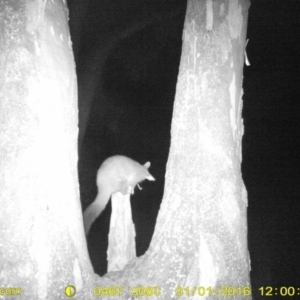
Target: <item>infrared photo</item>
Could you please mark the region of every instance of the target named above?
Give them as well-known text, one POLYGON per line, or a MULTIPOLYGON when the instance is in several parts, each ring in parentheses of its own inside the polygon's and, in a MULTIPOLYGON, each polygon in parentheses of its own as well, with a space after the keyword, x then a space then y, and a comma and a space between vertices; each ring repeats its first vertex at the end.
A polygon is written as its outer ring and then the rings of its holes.
POLYGON ((300 155, 298 150, 300 126, 300 35, 300 0, 68 0, 0 0, 0 292, 0 299, 125 299, 225 299, 300 298, 300 155))

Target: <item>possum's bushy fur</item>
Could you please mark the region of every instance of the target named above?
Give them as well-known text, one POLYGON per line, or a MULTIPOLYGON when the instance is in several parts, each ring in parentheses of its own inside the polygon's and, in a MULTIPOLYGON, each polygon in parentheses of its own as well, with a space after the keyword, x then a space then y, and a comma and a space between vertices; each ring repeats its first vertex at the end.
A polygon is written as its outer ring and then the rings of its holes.
POLYGON ((133 194, 135 186, 140 182, 146 179, 152 181, 156 179, 149 173, 148 169, 150 166, 150 161, 142 165, 126 156, 116 155, 105 160, 100 167, 97 174, 97 178, 98 194, 94 202, 90 204, 84 212, 83 217, 86 236, 88 233, 91 226, 99 215, 100 215, 106 206, 110 198, 113 193, 120 192, 125 195, 129 193, 133 194))

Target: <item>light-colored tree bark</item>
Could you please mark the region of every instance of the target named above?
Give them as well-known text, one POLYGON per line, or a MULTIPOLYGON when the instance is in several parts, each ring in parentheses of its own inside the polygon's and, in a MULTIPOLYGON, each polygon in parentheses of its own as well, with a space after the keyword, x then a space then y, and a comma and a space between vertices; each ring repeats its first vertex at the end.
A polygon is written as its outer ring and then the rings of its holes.
POLYGON ((150 247, 145 255, 126 266, 122 272, 107 274, 107 277, 120 282, 125 286, 160 286, 160 299, 173 299, 180 295, 185 299, 193 298, 196 294, 215 299, 223 299, 225 295, 233 299, 239 299, 250 295, 250 283, 249 274, 250 270, 247 240, 247 195, 241 176, 241 142, 243 131, 243 124, 241 119, 242 99, 242 74, 244 58, 244 49, 249 1, 245 0, 215 1, 188 0, 188 5, 183 36, 183 47, 174 108, 171 133, 172 139, 166 175, 165 191, 154 234, 150 247))
POLYGON ((152 290, 161 299, 179 298, 176 294, 183 294, 182 298, 194 298, 193 293, 223 300, 222 291, 233 299, 239 299, 246 295, 249 287, 249 257, 247 247, 247 222, 246 218, 247 198, 241 175, 241 142, 243 127, 241 119, 242 74, 248 5, 248 0, 189 0, 183 38, 183 48, 172 123, 172 139, 166 176, 165 193, 151 245, 145 256, 132 261, 120 272, 111 272, 104 278, 91 278, 91 268, 86 248, 79 198, 76 165, 77 120, 76 97, 76 81, 70 40, 66 19, 67 14, 63 0, 43 1, 9 1, 0 0, 1 71, 0 82, 0 198, 1 203, 0 218, 0 277, 1 285, 21 287, 25 299, 64 299, 64 290, 67 284, 75 285, 79 299, 91 299, 93 285, 118 284, 117 291, 121 291, 118 299, 128 299, 132 286, 156 287, 152 290))
POLYGON ((112 202, 112 212, 110 221, 109 238, 107 254, 108 268, 108 272, 113 271, 117 271, 122 270, 127 263, 136 257, 136 252, 135 235, 136 237, 135 227, 132 218, 131 206, 130 201, 130 194, 123 195, 120 191, 112 195, 111 204, 112 202))
POLYGON ((76 286, 77 294, 83 294, 92 270, 87 250, 83 226, 77 174, 77 144, 78 128, 77 87, 72 47, 67 21, 68 11, 64 0, 36 0, 8 1, 0 0, 0 54, 0 188, 0 277, 1 287, 17 286, 21 288, 21 299, 65 299, 65 286, 69 284, 76 286))

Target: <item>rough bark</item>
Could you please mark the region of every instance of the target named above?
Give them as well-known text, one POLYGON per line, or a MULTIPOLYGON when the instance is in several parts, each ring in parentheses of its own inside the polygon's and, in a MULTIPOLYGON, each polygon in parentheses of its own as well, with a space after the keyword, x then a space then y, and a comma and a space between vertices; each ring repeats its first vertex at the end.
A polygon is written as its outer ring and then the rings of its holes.
POLYGON ((70 284, 75 285, 78 294, 84 293, 84 288, 92 270, 88 255, 83 227, 77 173, 77 140, 78 130, 77 87, 73 54, 67 20, 68 11, 64 0, 21 0, 1 1, 0 0, 0 67, 1 71, 0 84, 0 197, 1 204, 0 217, 0 281, 2 287, 13 286, 21 287, 23 299, 65 299, 65 285, 70 284))
POLYGON ((249 257, 247 242, 247 196, 241 175, 241 142, 243 131, 241 116, 242 100, 242 74, 248 9, 249 0, 213 1, 189 0, 183 36, 183 47, 174 108, 171 133, 172 139, 166 175, 165 192, 150 248, 144 256, 130 263, 122 272, 110 273, 106 276, 117 281, 128 288, 122 299, 127 299, 130 286, 158 286, 162 299, 172 299, 181 296, 185 299, 193 299, 195 294, 215 299, 223 299, 225 295, 233 299, 239 299, 250 294, 249 257))
POLYGON ((110 221, 109 240, 107 254, 108 268, 108 272, 113 271, 118 271, 123 269, 126 264, 136 257, 136 252, 135 235, 136 237, 135 227, 132 218, 131 206, 130 201, 130 194, 123 195, 121 192, 119 192, 112 195, 111 204, 112 202, 112 212, 110 221))
POLYGON ((127 265, 123 271, 109 273, 106 278, 96 279, 91 278, 91 268, 86 249, 79 198, 76 165, 77 118, 76 101, 76 84, 65 7, 61 1, 1 0, 0 5, 1 70, 5 70, 0 78, 0 198, 1 203, 0 218, 0 246, 1 284, 20 287, 25 299, 64 299, 65 283, 75 285, 79 299, 89 299, 101 291, 100 287, 93 289, 92 283, 102 285, 113 284, 119 295, 118 299, 128 299, 130 292, 143 293, 145 289, 129 289, 134 286, 153 287, 147 290, 163 299, 173 299, 182 293, 184 299, 193 298, 192 293, 223 300, 222 290, 230 298, 238 299, 247 294, 249 284, 249 259, 247 247, 246 193, 241 176, 241 141, 243 130, 241 118, 242 73, 248 4, 248 0, 214 1, 189 0, 183 38, 184 42, 172 123, 172 139, 166 177, 165 193, 152 242, 146 254, 127 265))

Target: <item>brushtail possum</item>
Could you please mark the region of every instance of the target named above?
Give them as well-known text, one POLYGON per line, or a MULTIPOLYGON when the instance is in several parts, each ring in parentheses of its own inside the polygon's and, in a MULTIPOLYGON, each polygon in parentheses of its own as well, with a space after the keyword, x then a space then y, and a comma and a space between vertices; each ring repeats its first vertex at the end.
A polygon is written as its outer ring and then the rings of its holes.
POLYGON ((85 231, 87 236, 91 226, 96 219, 102 212, 106 206, 112 194, 120 191, 123 195, 128 194, 133 194, 135 186, 140 182, 146 179, 153 181, 156 179, 149 173, 150 162, 146 162, 143 166, 137 162, 127 157, 118 155, 107 158, 104 162, 103 162, 98 171, 97 176, 97 181, 98 193, 95 201, 88 206, 83 215, 85 231))

